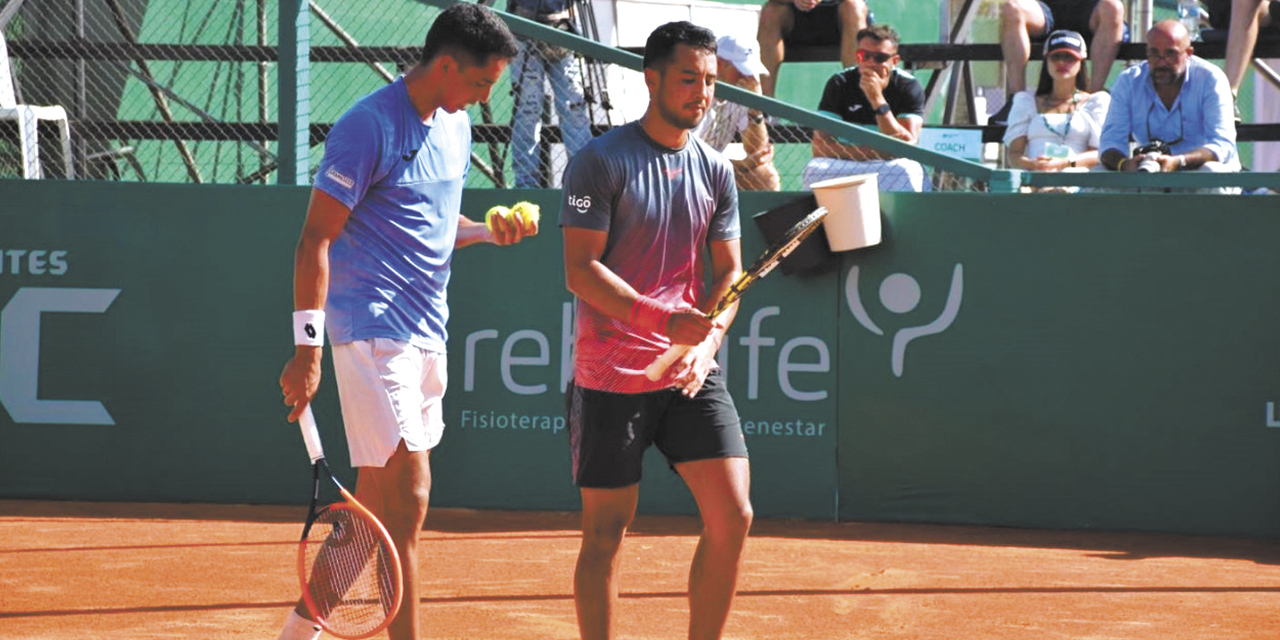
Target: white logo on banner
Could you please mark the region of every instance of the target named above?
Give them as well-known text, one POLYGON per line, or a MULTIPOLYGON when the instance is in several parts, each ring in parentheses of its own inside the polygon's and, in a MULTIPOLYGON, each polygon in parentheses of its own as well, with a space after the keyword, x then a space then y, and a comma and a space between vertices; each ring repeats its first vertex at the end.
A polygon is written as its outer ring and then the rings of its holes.
POLYGON ((47 312, 70 313, 103 313, 120 293, 119 289, 57 288, 21 287, 0 313, 0 401, 15 423, 115 425, 114 421, 101 402, 93 401, 59 400, 42 400, 38 398, 39 351, 41 314, 47 312))
POLYGON ((1273 402, 1267 402, 1266 407, 1265 426, 1271 428, 1280 427, 1280 420, 1276 420, 1275 403, 1273 402))
MULTIPOLYGON (((893 335, 891 365, 895 377, 903 377, 906 347, 911 341, 924 336, 940 333, 950 326, 958 314, 963 294, 963 272, 961 264, 956 263, 946 304, 940 316, 928 324, 900 329, 893 335)), ((885 278, 879 288, 879 299, 885 309, 897 314, 904 314, 914 310, 920 302, 921 290, 917 281, 909 274, 895 273, 885 278)), ((849 271, 845 289, 847 303, 856 320, 875 335, 885 335, 884 331, 872 320, 861 300, 859 289, 859 266, 853 265, 849 271)))

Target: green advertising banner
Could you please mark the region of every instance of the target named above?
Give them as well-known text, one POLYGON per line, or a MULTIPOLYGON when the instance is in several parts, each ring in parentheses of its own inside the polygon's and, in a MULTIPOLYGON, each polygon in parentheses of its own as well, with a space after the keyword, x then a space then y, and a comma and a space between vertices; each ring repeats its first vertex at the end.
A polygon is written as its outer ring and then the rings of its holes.
MULTIPOLYGON (((17 182, 0 183, 6 205, 0 215, 0 406, 0 497, 167 501, 296 502, 306 497, 309 473, 297 429, 285 423, 276 380, 290 350, 292 253, 308 198, 307 189, 17 182)), ((543 204, 547 223, 541 236, 509 249, 485 245, 458 251, 450 291, 452 311, 445 439, 434 456, 434 505, 482 508, 577 509, 579 500, 570 478, 561 393, 571 371, 572 304, 564 285, 555 192, 469 192, 463 206, 476 218, 492 204, 527 197, 543 204)), ((835 280, 833 275, 813 280, 765 283, 743 310, 723 362, 746 424, 756 475, 753 491, 759 511, 775 515, 835 518, 835 509, 835 280), (822 313, 814 313, 813 299, 829 301, 822 313)), ((685 487, 660 459, 648 460, 641 508, 662 513, 694 511, 685 487)), ((327 376, 315 409, 333 466, 341 470, 347 459, 335 389, 327 376)), ((747 226, 746 251, 762 250, 758 232, 747 226)))
POLYGON ((1280 425, 1272 404, 1280 398, 1280 251, 1280 219, 1271 198, 1180 195, 1110 196, 1075 194, 1002 199, 978 195, 953 195, 940 199, 914 194, 885 194, 881 199, 886 229, 884 245, 845 257, 840 325, 840 518, 999 523, 1022 526, 1227 532, 1266 535, 1280 534, 1280 425))
MULTIPOLYGON (((446 419, 451 428, 432 461, 439 477, 433 489, 437 503, 488 507, 577 509, 579 496, 571 481, 568 441, 564 423, 563 391, 571 376, 574 306, 564 280, 561 234, 558 229, 559 191, 469 192, 468 205, 481 212, 494 204, 512 204, 515 199, 530 199, 542 207, 542 234, 527 243, 510 248, 482 247, 458 252, 451 284, 450 391, 446 401, 446 419)), ((836 509, 836 275, 834 271, 811 277, 769 276, 744 299, 719 358, 743 422, 752 461, 752 496, 757 512, 780 516, 834 518, 836 509)), ((640 496, 642 510, 683 513, 697 512, 691 496, 657 451, 649 451, 640 496)), ((748 260, 765 249, 762 237, 749 218, 752 214, 797 197, 774 194, 767 198, 746 198, 742 204, 744 257, 748 260)))
MULTIPOLYGON (((720 357, 752 451, 753 503, 761 516, 949 522, 1262 535, 1280 534, 1280 411, 1280 333, 1272 327, 1280 312, 1279 220, 1266 197, 928 194, 881 194, 884 243, 838 256, 825 271, 803 277, 776 272, 747 294, 720 357)), ((0 181, 0 498, 298 503, 311 483, 297 428, 285 423, 276 377, 289 354, 292 259, 308 196, 306 188, 0 181)), ((474 218, 493 204, 530 198, 544 207, 543 234, 516 247, 471 247, 456 254, 451 303, 446 437, 433 456, 435 506, 576 510, 561 393, 571 374, 573 305, 565 287, 555 191, 468 191, 463 206, 474 218)), ((646 512, 689 513, 696 509, 681 482, 656 453, 647 462, 640 503, 646 512)), ((333 465, 351 481, 333 380, 327 378, 315 408, 333 465)), ((800 194, 743 194, 743 253, 748 261, 765 247, 751 216, 796 199, 800 194)))
MULTIPOLYGON (((290 502, 306 496, 307 459, 296 430, 285 429, 276 378, 290 351, 289 325, 292 252, 308 195, 304 189, 283 189, 8 181, 0 185, 0 247, 4 257, 0 283, 0 436, 0 496, 92 500, 290 502)), ((325 433, 332 442, 341 428, 335 421, 325 433)))

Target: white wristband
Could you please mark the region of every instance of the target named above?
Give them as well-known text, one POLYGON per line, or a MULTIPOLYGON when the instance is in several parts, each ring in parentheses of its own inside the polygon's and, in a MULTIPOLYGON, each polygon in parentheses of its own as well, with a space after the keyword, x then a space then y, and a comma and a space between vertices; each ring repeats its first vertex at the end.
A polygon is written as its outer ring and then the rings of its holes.
POLYGON ((295 345, 315 346, 324 346, 324 330, 325 312, 321 310, 298 310, 293 313, 293 324, 295 345))

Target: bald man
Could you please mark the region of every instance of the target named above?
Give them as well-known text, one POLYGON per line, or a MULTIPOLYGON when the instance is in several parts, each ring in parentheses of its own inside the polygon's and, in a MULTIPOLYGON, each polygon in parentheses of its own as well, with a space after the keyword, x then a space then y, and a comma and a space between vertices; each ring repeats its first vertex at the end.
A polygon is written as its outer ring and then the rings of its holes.
POLYGON ((1147 61, 1125 70, 1113 85, 1111 105, 1101 134, 1101 163, 1108 169, 1120 171, 1173 171, 1194 170, 1218 172, 1240 171, 1233 114, 1232 94, 1225 74, 1216 66, 1194 55, 1189 32, 1177 20, 1165 20, 1154 25, 1147 36, 1147 61), (1167 145, 1167 150, 1130 156, 1130 134, 1135 138, 1139 151, 1157 141, 1167 145))

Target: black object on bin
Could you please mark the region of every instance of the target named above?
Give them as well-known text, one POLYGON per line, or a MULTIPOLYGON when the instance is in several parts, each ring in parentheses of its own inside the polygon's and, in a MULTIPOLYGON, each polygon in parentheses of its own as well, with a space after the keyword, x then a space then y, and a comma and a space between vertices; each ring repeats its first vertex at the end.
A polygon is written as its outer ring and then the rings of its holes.
MULTIPOLYGON (((780 240, 790 228, 818 207, 815 196, 809 195, 754 215, 753 220, 764 237, 766 246, 772 246, 780 240)), ((820 228, 779 263, 779 268, 784 275, 798 275, 817 272, 834 262, 836 256, 830 251, 824 227, 820 228)))

